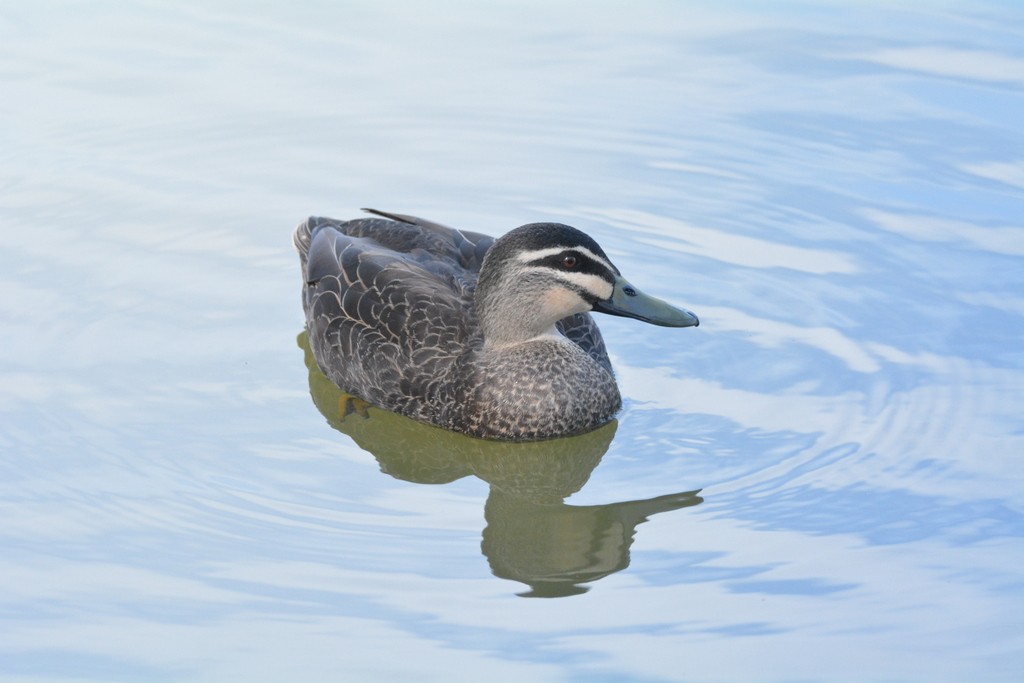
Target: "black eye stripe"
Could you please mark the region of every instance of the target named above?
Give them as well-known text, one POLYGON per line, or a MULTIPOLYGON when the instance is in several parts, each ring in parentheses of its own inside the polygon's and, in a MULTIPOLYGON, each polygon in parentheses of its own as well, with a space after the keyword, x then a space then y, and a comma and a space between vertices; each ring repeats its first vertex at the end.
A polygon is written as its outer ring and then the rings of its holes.
POLYGON ((606 266, 583 253, 571 249, 528 262, 528 265, 545 267, 562 272, 566 272, 590 274, 600 277, 610 283, 614 284, 614 275, 606 266), (568 256, 575 257, 576 265, 568 271, 565 266, 564 259, 568 256))

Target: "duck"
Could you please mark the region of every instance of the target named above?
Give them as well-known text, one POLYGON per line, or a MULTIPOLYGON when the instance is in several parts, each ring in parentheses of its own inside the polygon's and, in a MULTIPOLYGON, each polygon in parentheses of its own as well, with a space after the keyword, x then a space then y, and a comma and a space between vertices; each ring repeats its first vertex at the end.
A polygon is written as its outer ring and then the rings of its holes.
POLYGON ((339 388, 373 406, 445 429, 478 438, 505 441, 540 441, 586 433, 610 422, 621 409, 622 400, 603 338, 590 312, 622 316, 665 327, 698 327, 696 314, 643 293, 625 279, 593 237, 564 223, 531 223, 515 228, 498 239, 476 232, 451 228, 413 216, 364 208, 372 217, 344 220, 312 216, 297 226, 292 239, 299 253, 303 279, 302 299, 309 344, 319 369, 339 388))

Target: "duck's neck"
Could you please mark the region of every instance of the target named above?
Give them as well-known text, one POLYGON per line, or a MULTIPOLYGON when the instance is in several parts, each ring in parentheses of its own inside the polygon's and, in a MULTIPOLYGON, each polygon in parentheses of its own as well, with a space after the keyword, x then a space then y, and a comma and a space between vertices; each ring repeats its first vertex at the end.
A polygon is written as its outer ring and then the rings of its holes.
POLYGON ((562 339, 556 328, 557 321, 576 313, 589 310, 589 306, 574 293, 560 287, 534 286, 527 280, 505 283, 501 288, 482 287, 477 289, 475 302, 486 349, 497 349, 511 347, 537 339, 549 338, 562 339))

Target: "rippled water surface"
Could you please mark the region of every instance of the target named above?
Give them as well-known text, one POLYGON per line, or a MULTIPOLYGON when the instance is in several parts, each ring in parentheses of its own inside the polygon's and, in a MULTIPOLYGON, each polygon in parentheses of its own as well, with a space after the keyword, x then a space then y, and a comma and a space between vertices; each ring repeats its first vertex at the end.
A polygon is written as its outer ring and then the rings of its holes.
POLYGON ((636 3, 211 3, 8 3, 0 5, 0 652, 0 679, 127 681, 1013 681, 1024 671, 1024 346, 1024 12, 1013 3, 636 3), (699 329, 672 330, 601 317, 627 405, 615 425, 574 440, 519 449, 455 438, 379 412, 341 394, 308 365, 291 229, 308 214, 353 218, 362 205, 403 212, 494 235, 536 219, 568 222, 595 236, 630 281, 701 315, 699 329))

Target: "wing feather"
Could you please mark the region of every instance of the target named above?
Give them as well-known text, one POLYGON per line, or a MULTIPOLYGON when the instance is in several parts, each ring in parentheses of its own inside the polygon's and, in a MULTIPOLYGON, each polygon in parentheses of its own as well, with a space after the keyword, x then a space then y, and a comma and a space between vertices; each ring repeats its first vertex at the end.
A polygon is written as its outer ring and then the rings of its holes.
POLYGON ((374 219, 343 222, 313 218, 299 226, 294 240, 300 249, 305 271, 304 299, 310 343, 321 369, 340 387, 382 407, 410 414, 409 392, 423 400, 431 385, 429 378, 444 374, 478 334, 472 300, 477 275, 461 267, 464 239, 454 234, 446 242, 441 234, 423 235, 421 227, 374 219))

